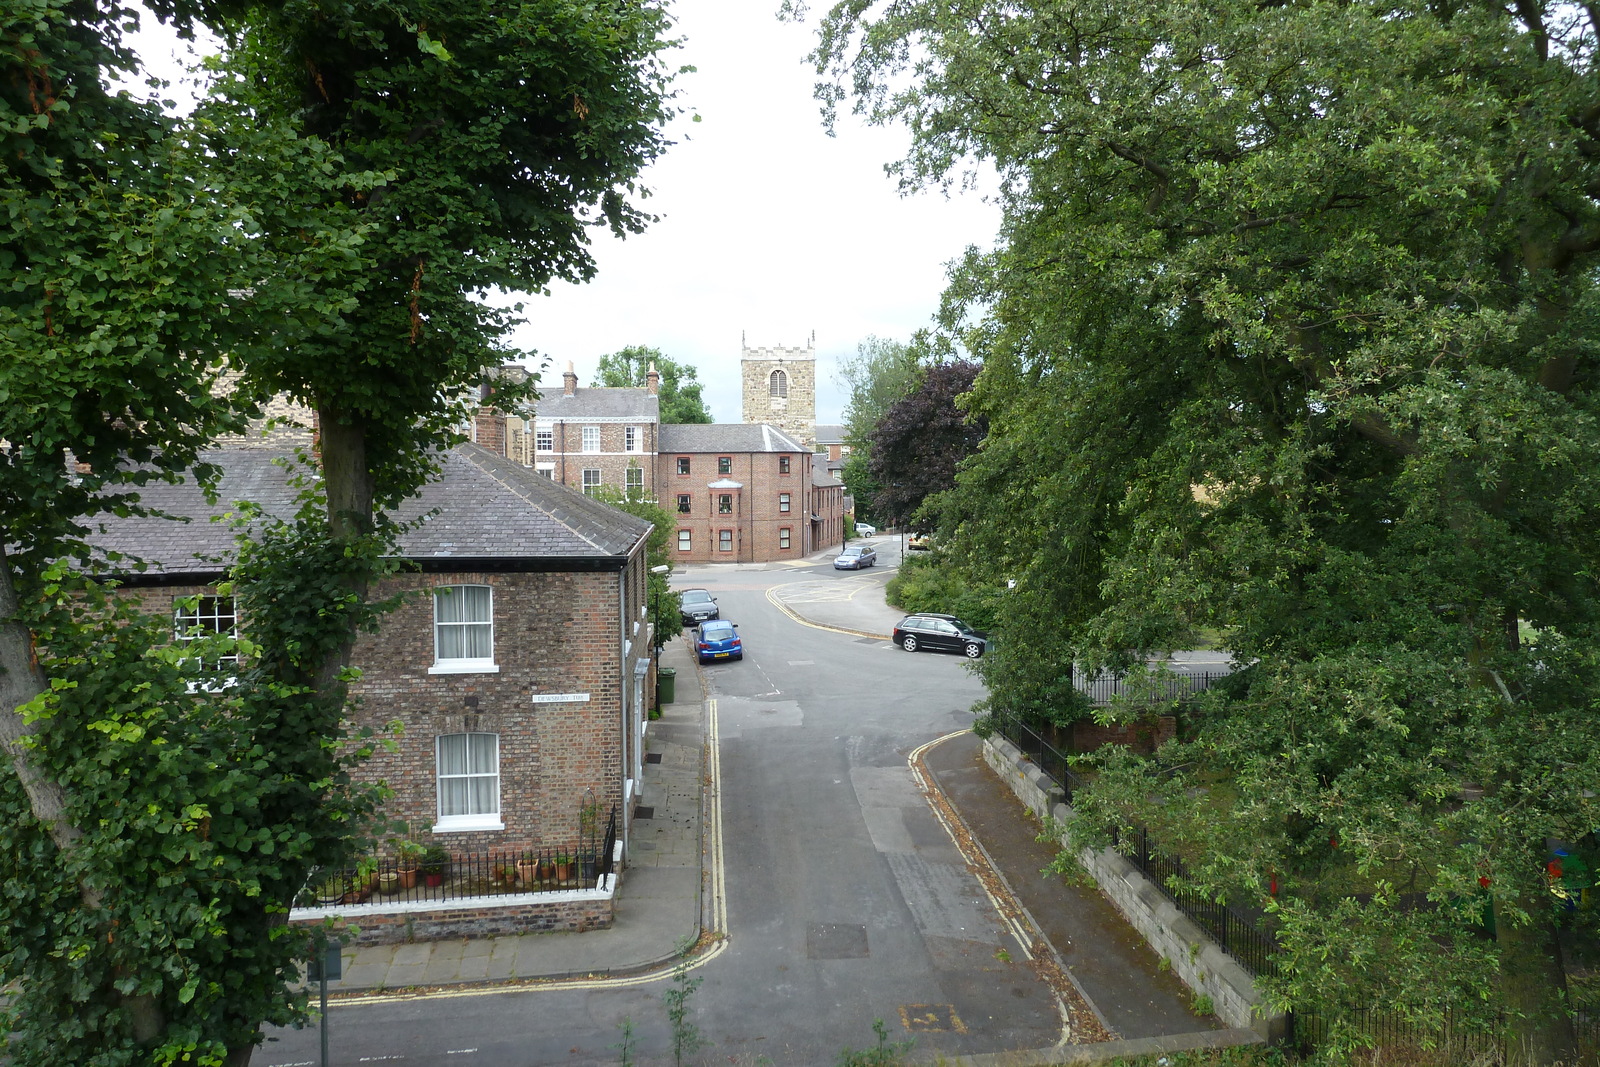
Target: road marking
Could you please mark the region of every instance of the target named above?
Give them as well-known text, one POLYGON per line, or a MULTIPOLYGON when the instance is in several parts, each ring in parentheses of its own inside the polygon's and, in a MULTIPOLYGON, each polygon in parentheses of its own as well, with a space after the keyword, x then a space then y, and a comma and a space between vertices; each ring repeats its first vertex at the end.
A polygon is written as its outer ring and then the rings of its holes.
POLYGON ((704 794, 708 799, 703 818, 703 866, 709 866, 710 895, 708 916, 703 916, 701 941, 690 954, 670 963, 640 974, 616 978, 538 980, 528 984, 509 984, 458 989, 448 988, 415 992, 352 997, 330 1001, 328 1010, 424 1000, 452 999, 518 993, 585 991, 636 987, 669 979, 679 972, 700 969, 727 950, 730 938, 727 919, 720 757, 719 711, 715 698, 706 700, 705 768, 704 794))

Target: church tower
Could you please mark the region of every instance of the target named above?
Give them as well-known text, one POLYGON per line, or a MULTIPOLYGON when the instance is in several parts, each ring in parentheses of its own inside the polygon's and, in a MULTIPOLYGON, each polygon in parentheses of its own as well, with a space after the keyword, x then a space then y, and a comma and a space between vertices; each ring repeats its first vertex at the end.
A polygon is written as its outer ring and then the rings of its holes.
POLYGON ((742 421, 746 423, 768 423, 776 426, 812 451, 816 448, 815 422, 816 418, 815 334, 804 347, 751 347, 742 340, 742 421))

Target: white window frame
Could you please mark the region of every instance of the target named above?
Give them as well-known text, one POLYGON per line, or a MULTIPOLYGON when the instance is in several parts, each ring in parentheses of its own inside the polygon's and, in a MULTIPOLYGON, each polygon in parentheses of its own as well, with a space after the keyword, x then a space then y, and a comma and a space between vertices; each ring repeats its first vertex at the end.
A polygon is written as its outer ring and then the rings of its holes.
POLYGON ((535 433, 535 447, 537 452, 554 452, 554 434, 552 429, 538 429, 535 433))
POLYGON ((501 811, 500 764, 498 747, 499 735, 494 733, 464 732, 437 736, 435 741, 436 803, 436 822, 432 829, 436 832, 461 832, 505 829, 501 811), (492 811, 445 815, 445 781, 458 779, 473 780, 493 779, 493 796, 492 811), (468 770, 460 774, 444 774, 444 751, 446 740, 461 737, 466 748, 468 770), (475 743, 480 746, 487 745, 492 747, 491 757, 493 772, 473 771, 471 755, 475 743))
POLYGON ((624 450, 631 453, 638 451, 638 428, 630 425, 625 427, 624 434, 624 450))
POLYGON ((625 489, 628 496, 633 499, 637 495, 642 495, 644 487, 643 468, 636 466, 631 466, 625 470, 625 489))
POLYGON ((692 534, 689 529, 678 529, 678 551, 685 552, 691 551, 692 547, 692 534))
POLYGON ((603 484, 603 476, 600 468, 583 468, 581 473, 582 481, 582 490, 584 494, 592 496, 594 489, 603 484))
MULTIPOLYGON (((235 638, 239 635, 236 597, 211 594, 202 594, 194 597, 184 597, 173 603, 173 637, 182 644, 222 634, 235 638)), ((187 685, 190 692, 216 692, 236 685, 236 673, 226 669, 237 668, 239 658, 237 654, 218 657, 215 661, 200 661, 200 668, 216 677, 192 681, 187 685)))
POLYGON ((581 440, 582 452, 586 454, 598 454, 601 450, 601 427, 596 426, 583 426, 581 430, 581 440))
POLYGON ((462 583, 435 587, 433 596, 435 661, 427 673, 436 674, 497 673, 499 669, 492 655, 495 644, 493 613, 493 587, 477 583, 462 583), (490 657, 460 657, 446 658, 441 656, 439 637, 441 626, 460 626, 487 627, 489 636, 488 643, 490 651, 490 657), (459 589, 483 589, 488 591, 489 597, 488 619, 448 620, 441 622, 439 615, 440 595, 450 596, 450 591, 459 589))
POLYGON ((722 552, 729 552, 733 551, 733 531, 730 529, 718 529, 718 550, 722 552))

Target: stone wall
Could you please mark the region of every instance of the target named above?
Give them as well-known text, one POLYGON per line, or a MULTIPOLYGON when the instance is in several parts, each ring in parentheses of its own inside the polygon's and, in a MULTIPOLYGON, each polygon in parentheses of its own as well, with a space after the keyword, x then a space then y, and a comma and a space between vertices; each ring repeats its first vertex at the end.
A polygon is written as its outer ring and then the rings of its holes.
POLYGON ((742 421, 746 423, 768 423, 778 427, 814 452, 816 413, 815 348, 809 345, 805 347, 742 347, 742 421), (788 397, 771 396, 771 375, 774 370, 782 370, 787 377, 788 397))
MULTIPOLYGON (((1252 1029, 1271 1042, 1281 1039, 1285 1031, 1285 1017, 1267 1012, 1248 972, 1213 942, 1201 928, 1181 912, 1165 894, 1126 859, 1110 849, 1097 853, 1084 849, 1077 852, 1080 862, 1126 919, 1171 966, 1174 973, 1194 992, 1211 998, 1216 1015, 1231 1027, 1252 1029)), ((1039 816, 1064 820, 1072 814, 1061 789, 1005 738, 994 736, 984 742, 983 757, 1029 809, 1039 816)), ((1072 848, 1069 838, 1061 837, 1062 848, 1072 848)))
POLYGON ((1176 718, 1172 716, 1154 716, 1134 723, 1118 724, 1101 724, 1093 720, 1076 720, 1071 727, 1071 750, 1078 753, 1092 752, 1106 744, 1118 744, 1126 746, 1143 755, 1150 755, 1162 744, 1174 738, 1176 734, 1176 718))

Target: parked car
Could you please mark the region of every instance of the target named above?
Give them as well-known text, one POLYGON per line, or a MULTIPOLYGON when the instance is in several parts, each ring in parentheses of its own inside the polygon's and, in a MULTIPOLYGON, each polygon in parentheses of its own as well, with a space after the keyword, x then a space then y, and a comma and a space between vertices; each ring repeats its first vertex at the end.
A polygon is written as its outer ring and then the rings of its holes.
POLYGON ((743 659, 742 643, 734 623, 720 619, 700 623, 696 628, 695 639, 695 651, 700 663, 707 663, 722 659, 743 659))
POLYGON ((987 650, 987 641, 984 636, 953 616, 935 613, 919 613, 905 617, 894 627, 892 640, 906 651, 913 652, 923 649, 957 652, 975 660, 987 650))
POLYGON ((836 558, 833 565, 834 569, 858 569, 875 565, 876 559, 875 550, 869 546, 851 546, 844 549, 842 553, 836 558))
POLYGON ((918 532, 913 532, 908 536, 906 544, 908 550, 919 551, 930 550, 932 546, 930 534, 918 532))
POLYGON ((682 589, 680 612, 682 624, 686 626, 692 626, 704 621, 718 619, 720 612, 715 599, 707 590, 700 588, 682 589))
POLYGON ((877 528, 870 524, 858 522, 855 525, 856 536, 861 537, 871 537, 877 535, 877 528))

